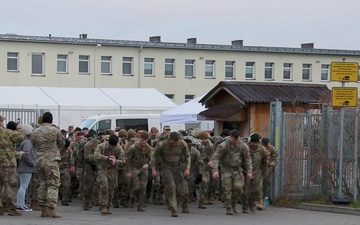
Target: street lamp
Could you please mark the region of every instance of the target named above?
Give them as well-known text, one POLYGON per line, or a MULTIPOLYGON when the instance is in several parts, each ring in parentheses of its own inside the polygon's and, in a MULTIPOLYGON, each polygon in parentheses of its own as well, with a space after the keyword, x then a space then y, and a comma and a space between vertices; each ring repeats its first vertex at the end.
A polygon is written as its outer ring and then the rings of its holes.
POLYGON ((96 86, 96 51, 100 46, 101 48, 101 44, 97 44, 95 48, 94 49, 94 58, 93 62, 94 60, 94 66, 93 64, 94 69, 93 84, 94 89, 96 86))

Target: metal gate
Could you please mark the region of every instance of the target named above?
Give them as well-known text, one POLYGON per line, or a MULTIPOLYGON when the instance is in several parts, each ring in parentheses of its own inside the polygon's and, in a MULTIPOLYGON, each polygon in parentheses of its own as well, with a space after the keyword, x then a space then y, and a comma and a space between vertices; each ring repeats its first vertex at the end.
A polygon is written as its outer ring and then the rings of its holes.
POLYGON ((13 121, 17 123, 24 124, 29 124, 33 125, 37 123, 39 116, 42 115, 42 110, 36 109, 25 109, 5 108, 0 108, 0 115, 6 117, 6 122, 13 121))

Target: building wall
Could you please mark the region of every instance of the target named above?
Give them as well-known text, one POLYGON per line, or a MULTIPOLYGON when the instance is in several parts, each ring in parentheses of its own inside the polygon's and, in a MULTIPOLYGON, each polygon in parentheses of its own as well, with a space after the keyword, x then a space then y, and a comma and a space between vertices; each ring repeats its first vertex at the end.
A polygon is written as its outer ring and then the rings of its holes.
MULTIPOLYGON (((327 65, 334 61, 343 61, 341 60, 360 62, 360 56, 323 55, 290 53, 275 53, 205 50, 194 50, 147 47, 143 48, 137 47, 104 46, 98 47, 90 45, 76 44, 44 43, 36 43, 28 41, 20 42, 12 42, 0 40, 0 73, 1 85, 10 86, 46 86, 69 87, 117 87, 121 88, 132 87, 153 87, 165 94, 174 95, 174 100, 178 105, 185 102, 185 95, 197 97, 207 92, 217 85, 219 81, 226 80, 284 82, 327 84, 329 88, 336 86, 341 87, 340 82, 321 81, 321 68, 323 64, 327 65), (44 75, 32 75, 32 53, 40 53, 44 55, 44 75), (18 71, 7 71, 7 52, 18 52, 18 71), (57 54, 68 55, 68 73, 57 73, 57 54), (89 55, 89 73, 85 74, 79 73, 79 55, 89 55), (111 56, 111 74, 101 75, 101 56, 111 56), (152 76, 145 76, 144 71, 144 58, 154 58, 154 72, 152 76), (122 74, 123 57, 132 57, 132 73, 128 75, 122 74), (185 59, 194 60, 194 76, 185 78, 185 59), (165 59, 174 59, 174 76, 165 76, 165 59), (225 78, 225 61, 234 61, 234 78, 225 78), (214 77, 205 77, 206 60, 214 60, 214 77), (245 78, 246 62, 254 62, 254 78, 245 78), (284 63, 292 63, 292 78, 283 80, 284 63), (265 79, 265 63, 273 63, 273 79, 265 79), (311 74, 308 80, 302 80, 303 64, 311 64, 311 74)), ((345 85, 358 87, 360 83, 349 83, 345 85)))

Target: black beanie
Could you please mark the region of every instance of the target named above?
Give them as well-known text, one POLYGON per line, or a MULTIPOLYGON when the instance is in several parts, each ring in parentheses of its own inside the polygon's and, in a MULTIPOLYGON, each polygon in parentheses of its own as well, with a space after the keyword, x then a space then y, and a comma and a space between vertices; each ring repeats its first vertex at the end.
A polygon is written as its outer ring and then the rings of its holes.
POLYGON ((50 125, 53 121, 53 117, 51 113, 49 112, 45 112, 43 115, 42 122, 45 123, 50 123, 50 125))

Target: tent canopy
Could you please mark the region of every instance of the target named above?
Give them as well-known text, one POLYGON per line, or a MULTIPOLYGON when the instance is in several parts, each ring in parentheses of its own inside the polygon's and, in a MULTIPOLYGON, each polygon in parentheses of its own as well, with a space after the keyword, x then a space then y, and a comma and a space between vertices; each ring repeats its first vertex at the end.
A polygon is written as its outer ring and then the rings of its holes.
POLYGON ((197 114, 206 109, 199 101, 204 95, 189 101, 183 104, 171 109, 165 111, 161 113, 160 120, 161 123, 197 123, 202 122, 197 119, 197 114))

